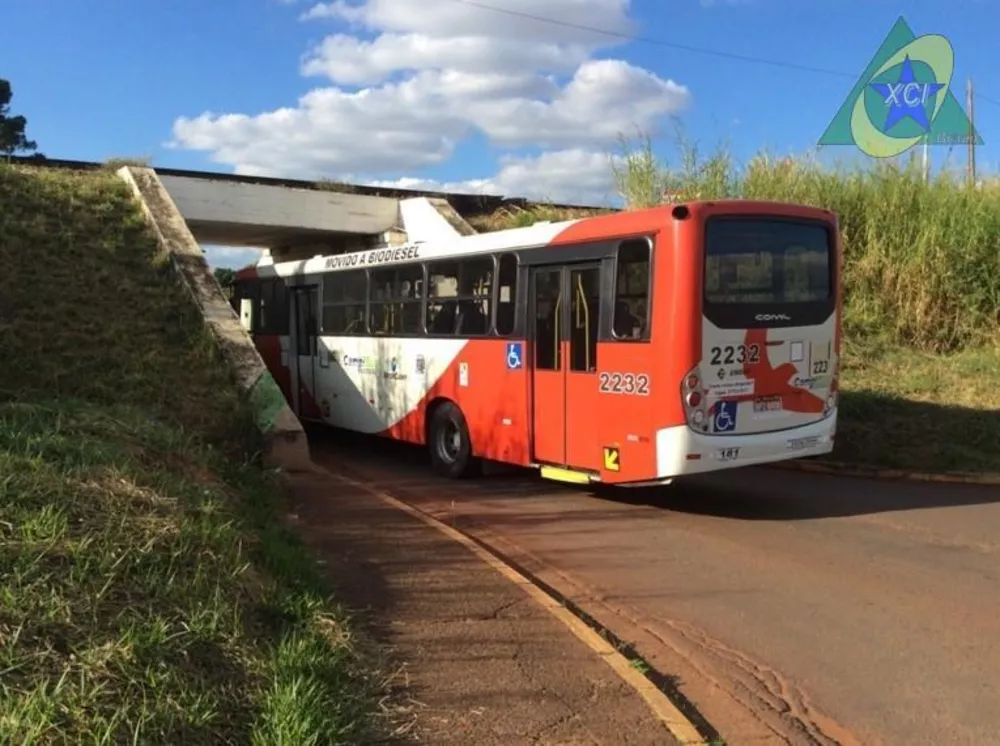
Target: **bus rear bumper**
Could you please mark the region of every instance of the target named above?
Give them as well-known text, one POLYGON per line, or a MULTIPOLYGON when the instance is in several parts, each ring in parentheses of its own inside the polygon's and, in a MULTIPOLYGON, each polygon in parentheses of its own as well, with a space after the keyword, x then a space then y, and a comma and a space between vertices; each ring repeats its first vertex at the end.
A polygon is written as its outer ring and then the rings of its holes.
POLYGON ((708 436, 695 432, 685 425, 667 428, 657 431, 656 440, 658 473, 660 478, 665 478, 768 463, 831 453, 833 449, 837 415, 836 409, 822 420, 802 426, 775 432, 733 436, 708 436))

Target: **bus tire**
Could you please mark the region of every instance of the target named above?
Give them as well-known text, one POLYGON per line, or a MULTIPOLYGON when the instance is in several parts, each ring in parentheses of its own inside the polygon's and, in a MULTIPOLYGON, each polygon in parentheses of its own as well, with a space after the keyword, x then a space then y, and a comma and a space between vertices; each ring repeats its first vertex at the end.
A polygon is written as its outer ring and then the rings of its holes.
POLYGON ((472 455, 471 439, 465 418, 460 409, 451 402, 445 402, 434 409, 430 423, 428 443, 433 467, 436 473, 447 478, 458 479, 466 476, 473 472, 477 461, 472 455))

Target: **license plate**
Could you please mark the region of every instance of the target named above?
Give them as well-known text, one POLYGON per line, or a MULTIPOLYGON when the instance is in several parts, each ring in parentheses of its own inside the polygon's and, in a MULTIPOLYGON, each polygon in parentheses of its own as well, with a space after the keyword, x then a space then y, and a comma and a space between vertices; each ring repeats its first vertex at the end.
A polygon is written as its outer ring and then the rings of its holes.
POLYGON ((787 441, 787 449, 795 451, 802 450, 816 446, 819 441, 819 436, 811 436, 804 438, 794 439, 787 441))
POLYGON ((724 461, 734 460, 738 458, 740 450, 740 447, 731 447, 718 450, 718 456, 719 460, 724 461))
POLYGON ((775 396, 769 397, 761 397, 753 399, 753 412, 758 413, 773 412, 782 410, 782 402, 780 397, 775 396))

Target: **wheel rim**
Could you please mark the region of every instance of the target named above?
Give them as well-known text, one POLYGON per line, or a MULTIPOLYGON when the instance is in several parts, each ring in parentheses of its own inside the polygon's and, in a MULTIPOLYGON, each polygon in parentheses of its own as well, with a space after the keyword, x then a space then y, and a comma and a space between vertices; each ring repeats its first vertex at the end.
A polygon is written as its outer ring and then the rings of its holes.
POLYGON ((456 461, 460 452, 462 439, 460 429, 454 422, 449 420, 442 425, 438 435, 438 451, 442 459, 450 463, 456 461))

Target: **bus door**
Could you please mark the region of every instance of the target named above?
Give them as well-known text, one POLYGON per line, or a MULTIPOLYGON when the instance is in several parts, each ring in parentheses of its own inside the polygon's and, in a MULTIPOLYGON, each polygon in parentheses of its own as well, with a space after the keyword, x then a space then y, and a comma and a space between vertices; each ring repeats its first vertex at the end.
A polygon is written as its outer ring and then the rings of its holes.
POLYGON ((290 288, 291 294, 291 332, 289 364, 291 376, 292 406, 298 416, 308 419, 322 419, 322 415, 316 403, 316 368, 318 317, 318 294, 316 286, 299 286, 290 288))
POLYGON ((535 267, 531 271, 532 377, 533 407, 532 421, 534 461, 576 469, 600 471, 602 455, 598 432, 598 401, 597 346, 600 304, 601 270, 598 263, 535 267))

